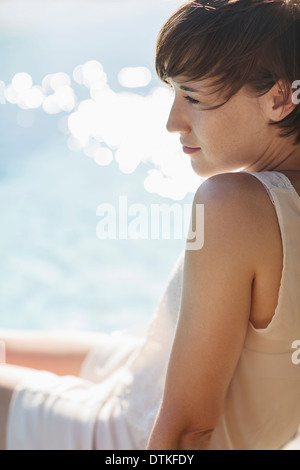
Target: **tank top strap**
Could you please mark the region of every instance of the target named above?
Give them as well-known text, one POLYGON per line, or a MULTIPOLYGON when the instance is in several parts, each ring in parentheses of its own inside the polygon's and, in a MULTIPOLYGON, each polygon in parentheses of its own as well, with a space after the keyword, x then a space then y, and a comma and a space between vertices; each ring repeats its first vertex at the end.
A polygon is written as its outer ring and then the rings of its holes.
POLYGON ((287 176, 282 173, 273 171, 259 172, 247 172, 243 171, 243 173, 249 173, 261 181, 268 193, 275 209, 280 229, 283 249, 283 267, 281 283, 279 294, 279 300, 273 320, 267 329, 260 331, 265 332, 272 330, 277 325, 280 318, 285 320, 290 324, 296 324, 300 335, 300 317, 298 312, 300 303, 300 291, 299 287, 300 279, 300 265, 298 261, 300 258, 300 197, 287 176))
POLYGON ((277 190, 287 190, 286 196, 294 200, 298 206, 300 212, 300 197, 297 193, 295 189, 287 176, 281 172, 271 171, 257 172, 241 171, 241 173, 247 173, 252 175, 259 179, 265 187, 268 193, 273 204, 276 205, 277 199, 273 197, 274 191, 277 192, 277 190))
POLYGON ((264 172, 242 172, 245 173, 249 173, 261 181, 269 195, 271 200, 275 207, 276 212, 281 232, 282 241, 283 245, 283 249, 286 259, 290 258, 291 260, 300 259, 300 197, 288 177, 282 173, 273 171, 266 171, 264 172))

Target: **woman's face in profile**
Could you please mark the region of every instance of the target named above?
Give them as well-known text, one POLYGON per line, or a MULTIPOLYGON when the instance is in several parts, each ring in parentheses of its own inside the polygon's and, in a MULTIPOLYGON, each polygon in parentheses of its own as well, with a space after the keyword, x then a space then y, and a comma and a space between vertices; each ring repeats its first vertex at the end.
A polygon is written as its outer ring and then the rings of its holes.
POLYGON ((184 152, 190 156, 192 166, 195 172, 203 177, 209 177, 215 174, 238 170, 259 165, 260 160, 268 149, 274 136, 274 130, 268 124, 268 119, 262 110, 261 103, 262 97, 257 97, 242 89, 223 105, 215 109, 208 109, 212 106, 218 105, 224 102, 219 93, 212 92, 210 80, 194 81, 188 81, 181 77, 170 80, 174 91, 174 101, 167 125, 168 131, 179 133, 184 152))

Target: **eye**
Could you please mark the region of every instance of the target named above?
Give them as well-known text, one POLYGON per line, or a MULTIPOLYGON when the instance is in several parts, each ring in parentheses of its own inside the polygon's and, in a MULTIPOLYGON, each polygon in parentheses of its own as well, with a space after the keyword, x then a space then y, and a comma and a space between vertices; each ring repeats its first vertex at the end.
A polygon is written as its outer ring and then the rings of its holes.
POLYGON ((194 104, 199 104, 199 101, 198 101, 194 99, 189 96, 186 96, 184 97, 189 103, 194 104))

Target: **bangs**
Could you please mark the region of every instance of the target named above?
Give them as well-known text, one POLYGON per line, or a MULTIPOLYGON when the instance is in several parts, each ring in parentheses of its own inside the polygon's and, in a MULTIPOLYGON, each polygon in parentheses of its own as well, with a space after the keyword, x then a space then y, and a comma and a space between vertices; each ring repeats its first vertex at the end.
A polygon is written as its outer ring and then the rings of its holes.
POLYGON ((168 85, 170 79, 182 76, 188 81, 211 79, 212 89, 211 93, 221 92, 226 102, 246 84, 256 80, 263 80, 264 86, 260 91, 263 95, 273 86, 280 77, 273 74, 265 67, 269 48, 272 41, 285 26, 284 20, 280 16, 280 8, 278 8, 278 21, 274 21, 274 15, 262 15, 262 10, 267 4, 263 1, 257 2, 249 0, 236 2, 220 0, 211 2, 200 2, 190 1, 180 7, 165 24, 159 34, 156 51, 156 71, 159 78, 168 85), (236 3, 240 4, 237 12, 236 3), (256 10, 252 8, 256 2, 256 10), (247 12, 252 9, 251 16, 247 12))

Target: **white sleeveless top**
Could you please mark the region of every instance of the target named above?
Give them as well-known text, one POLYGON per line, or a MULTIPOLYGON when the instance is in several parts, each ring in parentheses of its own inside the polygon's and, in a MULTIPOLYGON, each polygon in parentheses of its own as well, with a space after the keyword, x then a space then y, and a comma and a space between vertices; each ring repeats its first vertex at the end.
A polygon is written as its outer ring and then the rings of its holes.
MULTIPOLYGON (((282 236, 284 262, 278 303, 272 322, 264 329, 256 330, 250 322, 243 351, 228 392, 224 413, 220 423, 214 432, 211 444, 211 449, 280 449, 296 434, 300 423, 300 366, 292 362, 293 349, 292 345, 295 340, 300 340, 300 198, 289 180, 284 174, 277 172, 250 173, 263 183, 270 196, 275 208, 282 236)), ((132 381, 121 397, 126 405, 128 420, 141 438, 141 447, 145 444, 158 410, 163 389, 166 369, 175 331, 177 316, 179 312, 184 255, 182 252, 171 277, 166 291, 151 325, 146 342, 133 361, 130 368, 132 381)))
POLYGON ((279 449, 290 440, 297 431, 300 423, 300 366, 293 363, 292 358, 294 351, 292 346, 295 340, 300 340, 300 197, 285 174, 277 172, 251 173, 263 183, 274 205, 280 226, 283 248, 283 268, 278 303, 271 323, 264 329, 256 329, 250 322, 243 351, 228 392, 224 413, 221 421, 213 436, 211 447, 217 449, 227 449, 274 450, 279 449))
MULTIPOLYGON (((184 257, 184 250, 177 261, 155 313, 146 331, 134 337, 124 331, 102 336, 101 344, 90 353, 82 367, 81 378, 61 377, 36 371, 16 388, 10 407, 7 434, 8 449, 90 449, 94 447, 105 450, 145 449, 162 398, 167 368, 180 308, 184 257)), ((212 437, 211 449, 260 450, 281 449, 297 432, 300 421, 300 366, 293 363, 292 358, 294 341, 300 340, 300 198, 287 177, 279 172, 250 173, 263 183, 270 196, 275 208, 282 236, 284 263, 277 307, 271 323, 264 329, 255 329, 250 321, 243 350, 228 391, 223 416, 212 437)))

